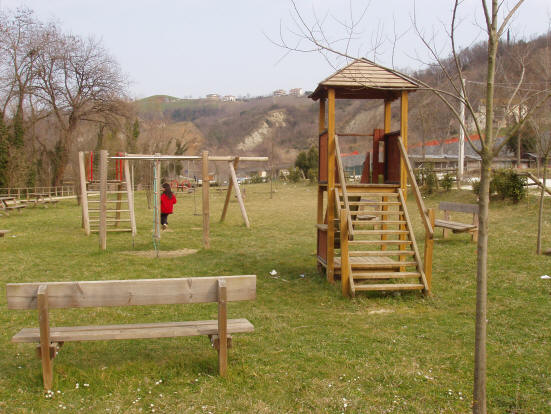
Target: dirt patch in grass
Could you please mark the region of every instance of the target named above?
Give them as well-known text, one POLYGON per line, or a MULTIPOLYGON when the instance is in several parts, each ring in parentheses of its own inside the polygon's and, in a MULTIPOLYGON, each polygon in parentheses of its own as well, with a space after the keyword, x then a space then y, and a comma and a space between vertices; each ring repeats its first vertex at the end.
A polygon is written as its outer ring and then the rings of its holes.
POLYGON ((178 249, 180 250, 166 251, 159 251, 157 257, 157 253, 155 250, 145 251, 125 251, 121 253, 125 254, 149 258, 169 258, 180 257, 190 255, 195 253, 199 250, 195 249, 178 249))

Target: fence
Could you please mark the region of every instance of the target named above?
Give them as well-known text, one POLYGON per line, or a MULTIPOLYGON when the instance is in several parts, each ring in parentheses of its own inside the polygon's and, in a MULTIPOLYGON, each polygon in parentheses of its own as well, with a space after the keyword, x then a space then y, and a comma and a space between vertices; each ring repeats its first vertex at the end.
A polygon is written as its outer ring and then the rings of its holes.
POLYGON ((35 194, 42 194, 51 197, 76 196, 75 186, 71 185, 64 185, 62 186, 44 186, 30 187, 0 188, 0 196, 13 196, 19 199, 29 199, 29 196, 33 196, 35 194))

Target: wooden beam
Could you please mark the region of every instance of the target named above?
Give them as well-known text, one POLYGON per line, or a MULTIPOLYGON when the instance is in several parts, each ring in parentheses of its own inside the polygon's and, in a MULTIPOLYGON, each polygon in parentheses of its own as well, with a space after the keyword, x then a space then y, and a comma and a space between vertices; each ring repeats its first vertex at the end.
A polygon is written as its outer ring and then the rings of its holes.
POLYGON ((229 165, 231 177, 235 190, 235 191, 240 208, 243 219, 247 228, 250 228, 250 225, 246 211, 244 203, 235 171, 233 164, 230 163, 229 165))
POLYGON ((124 172, 127 190, 128 204, 129 213, 130 217, 130 223, 132 231, 132 236, 135 237, 137 233, 137 230, 135 216, 134 198, 133 185, 133 177, 131 177, 130 172, 129 162, 124 160, 124 172))
MULTIPOLYGON (((224 222, 227 211, 228 206, 230 201, 233 187, 233 181, 230 176, 230 178, 228 186, 228 188, 224 205, 221 217, 220 222, 224 222)), ((234 171, 235 169, 236 171, 239 161, 239 157, 236 157, 233 162, 234 171)))
POLYGON ((384 103, 384 132, 385 134, 390 132, 391 130, 391 101, 389 100, 385 100, 384 103))
POLYGON ((210 226, 209 219, 210 221, 209 198, 209 188, 208 165, 208 151, 203 151, 202 154, 202 204, 203 226, 203 245, 207 250, 210 246, 209 235, 210 226))
POLYGON ((79 171, 80 177, 81 197, 82 219, 84 227, 85 233, 87 236, 90 235, 90 227, 88 207, 87 184, 85 164, 84 158, 84 154, 81 150, 79 153, 79 171))
POLYGON ((328 162, 327 201, 328 199, 327 208, 328 227, 327 238, 327 278, 330 283, 334 283, 334 254, 335 232, 334 217, 335 219, 335 205, 334 201, 335 191, 335 89, 329 87, 328 92, 328 162))
POLYGON ((218 337, 219 341, 218 354, 218 358, 219 372, 220 376, 225 376, 227 371, 227 290, 226 283, 222 278, 218 282, 218 337))
MULTIPOLYGON (((401 113, 400 124, 401 136, 406 156, 407 157, 408 131, 408 92, 404 90, 401 95, 401 113)), ((407 177, 406 166, 402 158, 400 166, 401 168, 401 178, 400 183, 404 198, 407 200, 407 177)))
POLYGON ((325 98, 321 98, 319 104, 319 122, 318 128, 320 136, 326 128, 325 118, 326 106, 325 104, 326 102, 325 98))
MULTIPOLYGON (((431 293, 432 281, 432 272, 433 252, 434 238, 430 236, 427 232, 425 236, 424 257, 424 270, 428 288, 426 293, 429 294, 431 293)), ((434 229, 435 216, 435 212, 432 208, 428 210, 428 216, 432 226, 434 229)))
POLYGON ((51 390, 53 381, 53 362, 51 357, 50 359, 50 333, 48 309, 48 290, 47 285, 43 284, 38 287, 37 296, 37 304, 39 324, 41 357, 43 377, 44 390, 51 390))
POLYGON ((100 153, 100 207, 99 238, 100 250, 106 250, 107 226, 106 222, 107 216, 107 184, 108 164, 107 166, 108 158, 108 152, 105 150, 101 150, 100 153))
POLYGON ((350 272, 349 254, 348 241, 349 234, 348 233, 348 218, 346 214, 341 214, 340 219, 340 230, 341 264, 341 287, 342 295, 346 297, 350 296, 350 279, 352 276, 350 272))

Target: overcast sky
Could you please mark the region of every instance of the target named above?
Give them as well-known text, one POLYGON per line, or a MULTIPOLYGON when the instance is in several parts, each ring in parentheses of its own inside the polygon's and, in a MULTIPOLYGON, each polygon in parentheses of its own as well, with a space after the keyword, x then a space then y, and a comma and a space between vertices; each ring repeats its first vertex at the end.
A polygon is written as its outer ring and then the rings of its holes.
MULTIPOLYGON (((1 9, 12 9, 23 6, 33 9, 41 21, 55 20, 65 31, 84 36, 93 36, 102 40, 107 50, 115 57, 130 80, 130 95, 138 98, 159 94, 196 98, 212 93, 255 96, 268 94, 277 89, 303 88, 312 91, 318 83, 334 71, 330 64, 318 53, 288 53, 268 40, 280 41, 280 27, 290 43, 296 45, 292 32, 296 30, 290 0, 20 0, 0 0, 1 9)), ((451 0, 317 0, 296 0, 296 4, 305 20, 311 24, 316 18, 324 22, 325 33, 334 41, 344 34, 338 21, 350 21, 350 15, 359 17, 369 4, 350 49, 353 55, 374 58, 373 46, 377 39, 392 39, 395 32, 401 35, 393 54, 392 41, 377 48, 376 61, 389 66, 400 68, 417 68, 426 57, 426 53, 410 26, 415 2, 419 25, 427 35, 434 33, 443 46, 445 31, 442 26, 450 21, 451 0)), ((547 31, 551 15, 551 2, 547 0, 525 0, 511 26, 511 32, 518 37, 529 38, 547 31)), ((463 46, 470 44, 480 31, 480 0, 464 0, 458 42, 463 46)), ((346 63, 342 60, 332 64, 337 66, 346 63)), ((341 41, 336 47, 345 47, 341 41)), ((308 47, 304 41, 300 46, 308 47)))

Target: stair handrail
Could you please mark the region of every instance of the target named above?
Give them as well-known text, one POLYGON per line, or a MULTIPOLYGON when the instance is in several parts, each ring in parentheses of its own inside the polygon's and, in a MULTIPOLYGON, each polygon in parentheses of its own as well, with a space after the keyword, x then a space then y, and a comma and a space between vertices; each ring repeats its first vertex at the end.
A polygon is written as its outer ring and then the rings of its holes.
POLYGON ((352 274, 352 270, 350 261, 348 225, 347 224, 350 220, 350 216, 344 213, 344 209, 338 208, 343 211, 340 215, 339 225, 340 233, 341 266, 341 288, 343 296, 354 296, 355 292, 354 282, 352 274))
POLYGON ((434 237, 434 230, 429 217, 429 211, 425 206, 410 163, 408 158, 406 149, 400 136, 397 137, 398 141, 401 157, 404 162, 406 169, 415 197, 416 201, 427 236, 431 239, 434 237))
POLYGON ((346 185, 340 150, 339 139, 337 134, 335 134, 335 144, 336 154, 337 168, 339 176, 339 179, 341 186, 345 210, 347 218, 347 222, 348 230, 349 237, 353 237, 354 232, 352 223, 349 203, 346 185))

